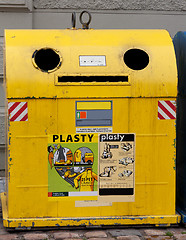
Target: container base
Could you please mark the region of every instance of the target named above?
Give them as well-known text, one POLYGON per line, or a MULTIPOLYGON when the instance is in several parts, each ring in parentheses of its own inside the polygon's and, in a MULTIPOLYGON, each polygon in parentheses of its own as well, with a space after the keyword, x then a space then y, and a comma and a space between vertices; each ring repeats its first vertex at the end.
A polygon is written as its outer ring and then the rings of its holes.
POLYGON ((147 225, 154 225, 158 227, 175 225, 179 224, 181 220, 181 216, 179 214, 171 215, 149 216, 134 216, 112 217, 93 217, 71 218, 34 218, 9 218, 6 203, 6 197, 5 193, 1 193, 2 210, 3 216, 3 223, 4 227, 8 228, 23 229, 42 228, 51 227, 89 227, 104 226, 102 227, 109 226, 136 225, 140 226, 147 225))

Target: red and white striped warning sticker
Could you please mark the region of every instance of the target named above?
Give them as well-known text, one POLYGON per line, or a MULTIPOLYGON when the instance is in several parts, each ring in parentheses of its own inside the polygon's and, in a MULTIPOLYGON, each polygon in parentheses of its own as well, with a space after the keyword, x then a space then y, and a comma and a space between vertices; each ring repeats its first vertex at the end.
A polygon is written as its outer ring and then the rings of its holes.
POLYGON ((176 119, 176 101, 158 101, 158 119, 162 120, 169 119, 176 119))
POLYGON ((9 120, 12 121, 28 121, 28 109, 27 102, 9 102, 8 104, 8 108, 9 120))

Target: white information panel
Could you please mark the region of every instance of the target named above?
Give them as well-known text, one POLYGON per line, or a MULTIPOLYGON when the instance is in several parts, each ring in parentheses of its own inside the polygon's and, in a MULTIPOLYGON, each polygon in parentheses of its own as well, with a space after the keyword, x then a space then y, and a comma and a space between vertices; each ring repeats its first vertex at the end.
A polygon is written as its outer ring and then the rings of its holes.
POLYGON ((79 56, 79 62, 80 66, 106 66, 106 56, 79 56))

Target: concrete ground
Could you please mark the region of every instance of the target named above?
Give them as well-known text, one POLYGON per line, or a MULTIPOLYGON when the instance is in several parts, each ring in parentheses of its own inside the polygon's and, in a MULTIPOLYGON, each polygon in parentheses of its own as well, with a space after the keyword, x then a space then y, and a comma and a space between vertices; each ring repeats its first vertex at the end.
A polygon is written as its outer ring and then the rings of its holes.
MULTIPOLYGON (((53 230, 49 229, 41 230, 37 230, 17 231, 19 230, 9 232, 3 227, 1 205, 0 207, 0 240, 16 240, 14 239, 21 240, 107 240, 150 240, 165 240, 169 239, 176 240, 186 240, 186 229, 182 226, 162 228, 142 227, 129 227, 117 228, 119 227, 99 229, 98 228, 76 229, 71 230, 65 229, 55 229, 53 230)), ((5 182, 4 177, 0 177, 0 192, 4 192, 4 184, 5 182)))

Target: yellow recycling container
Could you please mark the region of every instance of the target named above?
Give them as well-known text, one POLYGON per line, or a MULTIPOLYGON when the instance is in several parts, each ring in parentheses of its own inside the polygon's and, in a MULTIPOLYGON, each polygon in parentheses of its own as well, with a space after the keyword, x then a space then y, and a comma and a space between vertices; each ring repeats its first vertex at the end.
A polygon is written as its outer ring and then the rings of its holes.
POLYGON ((176 63, 172 41, 167 31, 159 30, 86 30, 66 29, 68 30, 5 30, 5 80, 8 112, 7 131, 6 191, 1 194, 4 226, 10 228, 22 228, 56 226, 122 225, 135 225, 152 224, 157 226, 175 224, 179 222, 180 218, 175 211, 175 131, 177 78, 176 63))

